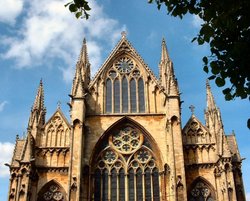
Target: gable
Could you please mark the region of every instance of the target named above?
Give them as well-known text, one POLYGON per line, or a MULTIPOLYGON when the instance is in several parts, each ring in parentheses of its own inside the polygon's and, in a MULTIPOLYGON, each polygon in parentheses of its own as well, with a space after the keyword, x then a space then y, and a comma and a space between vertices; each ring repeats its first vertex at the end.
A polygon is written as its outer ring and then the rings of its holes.
POLYGON ((41 138, 40 145, 40 147, 68 147, 69 145, 70 126, 67 120, 59 108, 56 111, 48 121, 46 122, 44 132, 41 138))
POLYGON ((165 95, 163 92, 163 88, 159 81, 141 57, 127 39, 123 36, 95 76, 89 85, 88 90, 88 95, 86 99, 87 107, 87 114, 99 114, 130 113, 164 113, 165 111, 164 105, 165 95))

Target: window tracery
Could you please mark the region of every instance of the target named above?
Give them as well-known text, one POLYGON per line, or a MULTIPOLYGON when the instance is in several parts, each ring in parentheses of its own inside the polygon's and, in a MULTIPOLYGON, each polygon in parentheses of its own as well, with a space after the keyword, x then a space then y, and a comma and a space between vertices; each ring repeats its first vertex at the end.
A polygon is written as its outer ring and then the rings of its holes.
POLYGON ((197 201, 195 200, 202 201, 215 201, 215 199, 213 197, 212 191, 210 187, 209 189, 209 186, 202 181, 198 181, 191 191, 190 192, 190 196, 189 201, 197 201))
POLYGON ((152 200, 158 201, 160 198, 159 173, 156 159, 149 145, 148 147, 149 142, 140 131, 127 124, 123 129, 116 130, 110 135, 108 136, 106 144, 96 158, 95 164, 93 168, 94 175, 93 188, 93 197, 95 201, 112 200, 116 201, 129 200, 131 201, 152 200))
POLYGON ((141 112, 145 112, 145 104, 144 83, 142 74, 137 66, 133 60, 127 57, 122 57, 115 61, 107 73, 106 84, 106 98, 105 109, 106 113, 126 113, 130 112, 134 113, 141 112))
POLYGON ((60 186, 53 182, 48 183, 43 189, 42 189, 38 195, 38 201, 65 201, 65 194, 63 190, 60 186))

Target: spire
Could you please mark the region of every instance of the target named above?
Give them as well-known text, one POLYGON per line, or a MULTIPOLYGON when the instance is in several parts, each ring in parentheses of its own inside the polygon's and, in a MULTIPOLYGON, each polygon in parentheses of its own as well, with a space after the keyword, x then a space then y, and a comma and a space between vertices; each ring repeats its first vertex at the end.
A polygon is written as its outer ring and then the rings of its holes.
POLYGON ((44 92, 42 79, 41 78, 37 93, 32 109, 33 111, 36 110, 45 110, 44 103, 44 92))
POLYGON ((206 80, 206 92, 207 110, 212 110, 216 109, 216 106, 213 95, 211 91, 211 88, 208 80, 206 80))
POLYGON ((165 62, 170 60, 167 48, 166 43, 164 38, 162 39, 162 43, 161 58, 161 62, 165 62))
POLYGON ((89 62, 87 50, 86 40, 84 37, 81 50, 79 57, 78 62, 81 62, 85 64, 88 64, 89 62))
MULTIPOLYGON (((83 41, 82 46, 78 60, 77 64, 76 65, 76 69, 74 79, 73 81, 71 94, 72 96, 76 96, 76 91, 79 90, 78 92, 82 91, 81 93, 87 88, 90 81, 90 65, 88 57, 86 40, 84 37, 83 41), (79 87, 83 89, 78 89, 79 87)), ((80 95, 79 92, 78 95, 80 95)))
POLYGON ((84 82, 83 82, 81 69, 77 64, 76 68, 75 75, 73 82, 71 94, 72 97, 83 97, 84 93, 84 82))
POLYGON ((215 102, 211 89, 210 85, 208 80, 206 80, 206 95, 207 107, 205 111, 205 117, 206 125, 209 130, 209 131, 215 138, 217 143, 218 151, 218 155, 224 155, 226 152, 225 148, 225 144, 222 143, 225 141, 225 134, 221 116, 221 113, 219 109, 216 105, 215 102))
POLYGON ((31 113, 28 126, 31 128, 34 122, 38 125, 41 124, 43 125, 45 123, 45 119, 46 109, 44 105, 44 92, 42 79, 41 78, 40 82, 35 99, 34 103, 31 109, 31 113))
POLYGON ((179 95, 179 93, 178 84, 174 74, 173 65, 173 64, 170 59, 167 49, 166 43, 164 37, 162 40, 162 44, 161 57, 159 65, 159 72, 161 85, 163 86, 167 95, 179 95))

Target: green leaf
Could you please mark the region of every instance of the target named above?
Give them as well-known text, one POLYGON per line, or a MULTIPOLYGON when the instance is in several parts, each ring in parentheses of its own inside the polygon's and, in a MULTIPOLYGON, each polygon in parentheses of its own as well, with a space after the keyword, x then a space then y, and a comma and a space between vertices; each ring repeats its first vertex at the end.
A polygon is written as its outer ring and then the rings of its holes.
POLYGON ((205 55, 202 60, 203 60, 203 61, 207 66, 208 62, 208 59, 205 55))
POLYGON ((215 80, 216 85, 219 87, 221 87, 225 85, 225 80, 222 78, 221 77, 217 77, 215 80))
POLYGON ((223 94, 227 95, 226 94, 230 93, 231 89, 229 88, 224 89, 223 92, 222 90, 223 94))
POLYGON ((69 7, 70 12, 76 12, 78 10, 75 4, 71 4, 69 7))
POLYGON ((86 4, 85 3, 84 8, 86 11, 92 10, 91 9, 88 4, 86 4))
POLYGON ((247 126, 250 130, 250 119, 249 118, 247 122, 247 126))
POLYGON ((209 72, 208 67, 209 66, 204 66, 203 68, 203 72, 204 70, 207 74, 209 72))
POLYGON ((225 95, 225 100, 228 101, 232 100, 233 98, 233 96, 229 93, 225 95))
POLYGON ((217 76, 213 75, 207 78, 210 80, 216 79, 214 78, 217 76))
POLYGON ((82 16, 82 12, 80 11, 81 12, 77 12, 75 15, 77 19, 82 16))

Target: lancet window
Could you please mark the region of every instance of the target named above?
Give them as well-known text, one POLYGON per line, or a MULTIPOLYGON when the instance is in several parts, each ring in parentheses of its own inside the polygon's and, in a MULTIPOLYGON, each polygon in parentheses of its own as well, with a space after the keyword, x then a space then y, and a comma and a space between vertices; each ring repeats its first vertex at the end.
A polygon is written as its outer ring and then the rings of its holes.
POLYGON ((198 180, 193 187, 190 192, 189 197, 189 201, 215 201, 214 194, 211 188, 206 183, 201 180, 198 180))
POLYGON ((95 158, 94 164, 92 169, 93 175, 92 197, 94 201, 104 201, 108 200, 115 201, 123 201, 127 200, 132 201, 152 200, 156 201, 160 201, 160 178, 157 160, 156 159, 151 148, 150 141, 138 130, 129 125, 127 125, 120 129, 116 130, 109 135, 108 138, 95 158))
POLYGON ((138 67, 133 60, 127 57, 122 57, 117 60, 109 70, 107 74, 106 85, 106 98, 105 109, 106 113, 129 113, 127 112, 136 113, 141 112, 141 113, 145 112, 145 102, 144 85, 144 81, 141 73, 138 67))

